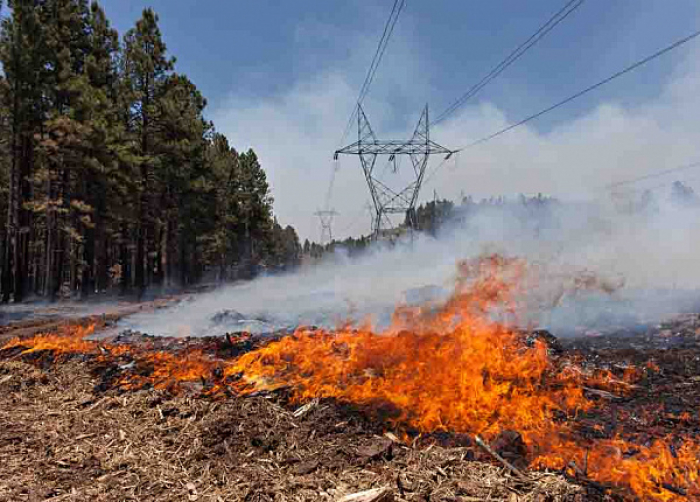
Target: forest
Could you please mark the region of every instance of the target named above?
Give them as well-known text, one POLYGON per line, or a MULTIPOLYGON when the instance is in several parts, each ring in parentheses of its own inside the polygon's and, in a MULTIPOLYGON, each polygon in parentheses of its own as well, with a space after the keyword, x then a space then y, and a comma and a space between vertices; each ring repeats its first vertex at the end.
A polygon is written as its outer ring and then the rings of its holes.
POLYGON ((281 228, 273 212, 273 197, 263 168, 254 150, 238 151, 205 117, 206 99, 187 76, 176 71, 176 58, 169 53, 160 30, 158 14, 147 9, 121 38, 98 3, 85 0, 13 0, 0 5, 3 17, 0 32, 0 245, 1 302, 17 302, 38 296, 48 299, 79 298, 106 293, 142 296, 146 291, 185 287, 204 281, 220 282, 251 278, 262 271, 277 271, 296 266, 302 250, 294 227, 281 228))

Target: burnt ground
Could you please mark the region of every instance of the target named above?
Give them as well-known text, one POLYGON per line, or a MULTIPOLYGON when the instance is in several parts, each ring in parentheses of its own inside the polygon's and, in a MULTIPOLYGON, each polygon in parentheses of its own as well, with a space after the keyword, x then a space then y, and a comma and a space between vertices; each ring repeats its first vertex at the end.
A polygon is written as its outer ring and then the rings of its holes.
MULTIPOLYGON (((340 500, 344 495, 382 487, 396 501, 550 501, 623 500, 624 493, 563 473, 528 473, 529 481, 518 479, 472 443, 471 438, 450 434, 436 434, 399 440, 381 418, 364 410, 326 400, 302 408, 289 402, 284 390, 250 397, 207 397, 207 381, 190 384, 172 393, 145 385, 128 391, 113 384, 119 373, 148 371, 131 365, 128 358, 110 364, 78 353, 59 360, 47 353, 20 354, 18 350, 0 351, 0 501, 73 500, 124 500, 283 501, 340 500)), ((671 433, 691 435, 700 432, 700 315, 688 315, 642 332, 625 332, 552 342, 553 352, 578 359, 583 366, 608 369, 620 378, 631 365, 646 369, 625 393, 589 391, 592 398, 602 400, 608 413, 579 417, 577 426, 592 437, 610 437, 619 429, 642 444, 671 433)), ((233 339, 156 339, 137 334, 126 334, 113 341, 158 350, 200 349, 229 358, 265 342, 245 337, 233 339)))
POLYGON ((604 335, 562 340, 561 345, 567 354, 579 354, 585 366, 603 368, 619 374, 631 367, 646 369, 641 379, 632 387, 630 392, 610 400, 610 427, 621 427, 629 434, 645 442, 653 436, 660 437, 666 434, 683 434, 691 437, 700 433, 700 325, 700 314, 683 314, 661 324, 650 326, 643 330, 612 332, 604 335))

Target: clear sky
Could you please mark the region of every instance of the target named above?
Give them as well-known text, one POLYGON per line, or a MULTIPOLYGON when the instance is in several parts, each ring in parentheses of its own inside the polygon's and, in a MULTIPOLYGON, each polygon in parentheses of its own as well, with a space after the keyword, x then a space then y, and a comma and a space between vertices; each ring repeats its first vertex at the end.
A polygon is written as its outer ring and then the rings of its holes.
MULTIPOLYGON (((255 148, 268 172, 276 201, 275 210, 282 224, 293 224, 303 237, 319 239, 319 230, 312 213, 323 205, 333 166, 331 161, 392 5, 393 0, 290 0, 284 1, 104 0, 103 5, 121 35, 134 24, 144 6, 156 9, 168 49, 178 58, 177 70, 187 74, 210 100, 207 114, 238 149, 255 148)), ((432 198, 435 189, 440 197, 456 198, 461 192, 482 195, 547 192, 564 197, 576 196, 606 183, 700 159, 697 119, 700 108, 700 39, 549 116, 471 152, 464 152, 425 188, 424 198, 432 198)), ((432 131, 435 141, 456 148, 565 97, 700 28, 700 3, 696 0, 589 0, 477 96, 455 118, 432 131)), ((426 1, 408 0, 366 103, 367 114, 379 136, 409 136, 426 101, 435 117, 565 4, 565 0, 436 0, 426 1)), ((361 213, 368 196, 357 158, 342 158, 331 203, 340 212, 335 231, 339 237, 368 231, 369 215, 361 213)))

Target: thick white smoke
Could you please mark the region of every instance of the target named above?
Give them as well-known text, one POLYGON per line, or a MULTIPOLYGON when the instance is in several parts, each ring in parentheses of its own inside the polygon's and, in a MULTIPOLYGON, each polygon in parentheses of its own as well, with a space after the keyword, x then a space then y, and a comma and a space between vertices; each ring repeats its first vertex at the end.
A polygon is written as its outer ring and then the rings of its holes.
POLYGON ((583 327, 611 326, 632 327, 642 322, 653 322, 668 314, 690 308, 696 299, 695 291, 700 283, 700 263, 696 251, 700 242, 700 208, 661 201, 644 209, 625 211, 600 202, 548 203, 541 206, 512 202, 501 206, 472 204, 462 219, 445 226, 435 238, 424 235, 392 246, 377 245, 365 254, 352 260, 340 252, 320 263, 286 275, 263 277, 251 282, 220 289, 156 314, 144 314, 127 319, 123 325, 155 335, 215 335, 236 330, 268 331, 302 325, 320 325, 331 327, 346 321, 361 322, 369 318, 377 325, 385 324, 396 305, 445 296, 453 289, 458 261, 493 252, 526 259, 532 272, 525 298, 528 309, 522 320, 564 334, 583 327), (597 286, 589 290, 576 290, 575 278, 595 277, 597 286))
MULTIPOLYGON (((359 321, 370 315, 376 323, 384 323, 396 304, 451 291, 458 261, 490 251, 526 258, 538 275, 529 291, 527 321, 552 329, 556 334, 574 331, 579 326, 618 325, 629 327, 693 306, 700 277, 700 262, 696 254, 700 238, 700 210, 667 203, 665 194, 658 197, 658 210, 620 211, 604 196, 595 201, 562 203, 534 216, 532 206, 483 207, 464 222, 445 227, 436 238, 420 236, 413 243, 375 249, 353 261, 340 253, 323 263, 283 276, 262 278, 246 284, 224 288, 158 314, 131 317, 125 324, 152 334, 192 335, 219 334, 227 330, 251 328, 263 331, 302 324, 332 325, 350 319, 359 321), (583 272, 599 279, 611 293, 572 291, 573 280, 583 272)), ((592 194, 600 186, 699 160, 697 118, 700 108, 698 43, 683 50, 656 94, 643 101, 613 99, 604 94, 590 95, 580 102, 591 111, 540 130, 533 122, 454 157, 424 189, 455 200, 463 189, 478 194, 548 193, 567 201, 592 194)), ((254 145, 269 173, 278 212, 304 236, 316 236, 317 222, 309 217, 324 201, 317 195, 327 193, 330 158, 346 119, 338 109, 351 110, 355 93, 343 67, 362 72, 367 62, 313 73, 274 99, 252 103, 234 95, 214 113, 215 123, 237 143, 254 145)), ((416 103, 428 94, 420 77, 425 69, 409 39, 392 40, 395 68, 386 69, 384 86, 375 87, 365 106, 381 137, 403 137, 407 132, 388 130, 391 97, 416 103)), ((454 149, 510 124, 522 116, 512 116, 484 96, 430 132, 438 142, 454 149)), ((367 191, 358 166, 347 161, 337 173, 333 205, 340 213, 335 230, 342 237, 359 231, 353 223, 367 191)), ((548 105, 597 80, 582 68, 581 80, 566 88, 552 88, 548 105)), ((642 70, 617 82, 638 85, 649 75, 642 70)), ((505 80, 518 92, 517 82, 505 80)))

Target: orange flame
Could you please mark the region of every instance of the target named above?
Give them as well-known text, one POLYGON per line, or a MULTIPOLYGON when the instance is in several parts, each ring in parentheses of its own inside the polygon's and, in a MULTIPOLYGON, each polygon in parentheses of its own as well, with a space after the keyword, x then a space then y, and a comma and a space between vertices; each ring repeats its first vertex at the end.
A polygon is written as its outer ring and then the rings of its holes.
POLYGON ((95 329, 95 325, 93 324, 85 327, 81 326, 71 326, 63 327, 59 333, 54 333, 40 334, 33 337, 24 339, 16 338, 12 339, 2 347, 2 350, 18 347, 23 347, 26 349, 21 354, 27 354, 42 351, 51 351, 58 354, 81 353, 88 353, 93 351, 96 346, 95 342, 85 340, 85 338, 93 333, 95 329))
POLYGON ((134 374, 127 374, 117 382, 117 386, 125 390, 142 388, 147 384, 157 389, 165 389, 176 390, 179 384, 185 382, 196 382, 211 377, 213 371, 218 365, 201 351, 196 350, 181 354, 160 351, 146 354, 139 354, 136 364, 152 366, 152 370, 146 375, 134 374))
POLYGON ((205 379, 214 382, 208 393, 216 394, 232 379, 233 390, 243 394, 259 390, 289 387, 296 401, 325 396, 361 405, 377 405, 393 425, 422 432, 449 431, 480 435, 488 439, 507 429, 520 432, 528 445, 532 468, 562 470, 621 488, 643 500, 666 502, 700 499, 700 442, 691 438, 658 438, 650 444, 639 445, 618 435, 611 439, 590 440, 576 433, 576 417, 597 407, 584 393, 587 386, 624 394, 648 371, 660 371, 656 363, 649 363, 645 369, 627 367, 621 380, 606 370, 584 371, 576 360, 553 361, 544 342, 537 341, 529 348, 520 333, 498 318, 515 317, 518 297, 526 270, 524 261, 494 256, 462 263, 454 296, 444 306, 398 307, 390 327, 380 332, 347 326, 334 331, 299 329, 293 334, 228 362, 216 361, 200 350, 176 352, 148 351, 140 346, 104 344, 85 339, 95 328, 67 328, 60 334, 46 334, 23 340, 12 340, 1 349, 24 347, 23 354, 45 350, 60 354, 75 353, 94 354, 100 361, 128 354, 136 368, 145 367, 148 371, 125 372, 115 385, 128 390, 147 385, 176 391, 181 383, 205 379))
POLYGON ((584 387, 593 385, 621 392, 629 391, 631 382, 640 378, 642 371, 629 367, 621 380, 613 378, 611 372, 598 371, 590 375, 573 366, 557 367, 540 341, 527 348, 521 335, 504 323, 494 320, 493 312, 515 314, 517 294, 525 271, 524 262, 494 256, 460 265, 462 274, 453 297, 442 307, 434 310, 405 308, 398 309, 390 328, 377 333, 364 329, 343 328, 334 332, 300 329, 293 335, 242 356, 225 370, 228 375, 243 374, 238 386, 239 392, 289 387, 297 400, 319 397, 329 397, 362 405, 382 404, 390 422, 423 432, 450 431, 493 437, 503 430, 518 430, 529 445, 533 467, 561 469, 586 465, 587 475, 594 480, 626 487, 645 500, 669 501, 682 499, 674 490, 700 494, 698 483, 700 444, 689 439, 672 453, 668 441, 642 447, 617 439, 586 445, 586 440, 573 440, 572 417, 595 406, 584 395, 584 387))
POLYGON ((392 404, 398 413, 394 420, 422 431, 447 430, 492 435, 508 427, 530 435, 549 432, 556 415, 572 414, 590 407, 576 374, 564 372, 555 373, 544 344, 537 341, 533 350, 524 345, 519 334, 487 316, 494 307, 506 306, 511 312, 517 279, 522 276, 522 262, 493 256, 486 260, 462 265, 463 277, 453 298, 435 313, 402 308, 389 329, 376 334, 368 330, 353 330, 349 328, 334 332, 299 330, 292 336, 245 355, 226 370, 228 374, 243 373, 249 381, 268 382, 290 386, 299 400, 314 397, 332 397, 363 404, 379 401, 392 404))
POLYGON ((155 388, 176 390, 178 383, 196 381, 210 377, 213 370, 219 365, 200 350, 188 351, 182 354, 160 351, 150 351, 141 346, 124 345, 108 343, 85 339, 95 331, 95 324, 88 326, 66 326, 57 333, 40 334, 26 339, 15 338, 5 344, 0 350, 5 350, 19 347, 24 349, 19 353, 23 355, 45 351, 49 351, 58 356, 73 354, 93 355, 99 361, 112 361, 118 357, 126 355, 133 359, 135 366, 144 367, 149 370, 144 374, 128 372, 114 384, 124 390, 141 388, 148 384, 155 388))

